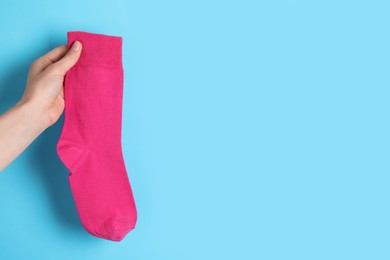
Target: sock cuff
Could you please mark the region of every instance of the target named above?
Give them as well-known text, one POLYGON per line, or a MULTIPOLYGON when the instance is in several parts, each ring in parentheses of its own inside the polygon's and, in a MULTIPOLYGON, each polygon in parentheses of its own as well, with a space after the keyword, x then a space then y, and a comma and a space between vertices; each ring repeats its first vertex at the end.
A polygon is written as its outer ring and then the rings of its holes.
POLYGON ((68 40, 68 47, 70 48, 74 41, 79 41, 82 43, 83 47, 81 55, 77 65, 95 65, 108 67, 113 68, 122 68, 122 37, 116 36, 112 36, 101 34, 90 33, 77 31, 67 32, 68 40))

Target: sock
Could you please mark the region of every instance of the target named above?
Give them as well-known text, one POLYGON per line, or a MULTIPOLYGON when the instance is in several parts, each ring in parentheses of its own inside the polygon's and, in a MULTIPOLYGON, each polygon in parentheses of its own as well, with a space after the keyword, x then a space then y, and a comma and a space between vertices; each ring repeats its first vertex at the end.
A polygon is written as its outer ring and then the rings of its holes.
POLYGON ((68 178, 79 216, 83 226, 90 233, 95 236, 114 241, 121 241, 129 231, 134 228, 137 220, 136 208, 122 153, 121 139, 123 86, 122 47, 122 38, 120 37, 82 32, 68 32, 68 47, 72 45, 75 40, 81 41, 83 48, 80 58, 76 65, 67 72, 65 79, 64 93, 65 103, 65 115, 63 128, 57 146, 57 152, 61 160, 70 171, 68 178))

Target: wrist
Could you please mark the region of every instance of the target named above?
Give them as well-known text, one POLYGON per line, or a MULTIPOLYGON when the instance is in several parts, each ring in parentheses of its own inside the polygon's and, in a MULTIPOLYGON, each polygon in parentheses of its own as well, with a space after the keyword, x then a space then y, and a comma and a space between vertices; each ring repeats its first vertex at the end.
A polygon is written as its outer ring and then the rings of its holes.
POLYGON ((49 120, 43 108, 39 105, 34 103, 35 102, 21 100, 15 105, 15 109, 17 109, 20 113, 22 123, 23 122, 24 122, 31 127, 41 132, 48 128, 50 124, 49 120))

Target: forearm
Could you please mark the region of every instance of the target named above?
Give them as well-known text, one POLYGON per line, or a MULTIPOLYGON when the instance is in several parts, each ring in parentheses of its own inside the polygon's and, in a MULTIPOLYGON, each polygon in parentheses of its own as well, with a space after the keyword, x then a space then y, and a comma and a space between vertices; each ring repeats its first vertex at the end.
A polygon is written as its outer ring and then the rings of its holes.
POLYGON ((42 112, 31 104, 20 102, 0 116, 0 172, 7 166, 31 144, 35 138, 45 130, 48 124, 42 116, 42 112))

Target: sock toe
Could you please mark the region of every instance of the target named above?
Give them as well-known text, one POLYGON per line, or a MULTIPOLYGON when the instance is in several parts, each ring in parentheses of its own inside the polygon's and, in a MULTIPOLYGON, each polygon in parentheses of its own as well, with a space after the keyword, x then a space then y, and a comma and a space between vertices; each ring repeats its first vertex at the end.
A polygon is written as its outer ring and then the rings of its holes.
POLYGON ((104 224, 104 233, 106 238, 110 240, 119 242, 120 241, 135 227, 135 223, 131 219, 125 218, 110 217, 104 224))

